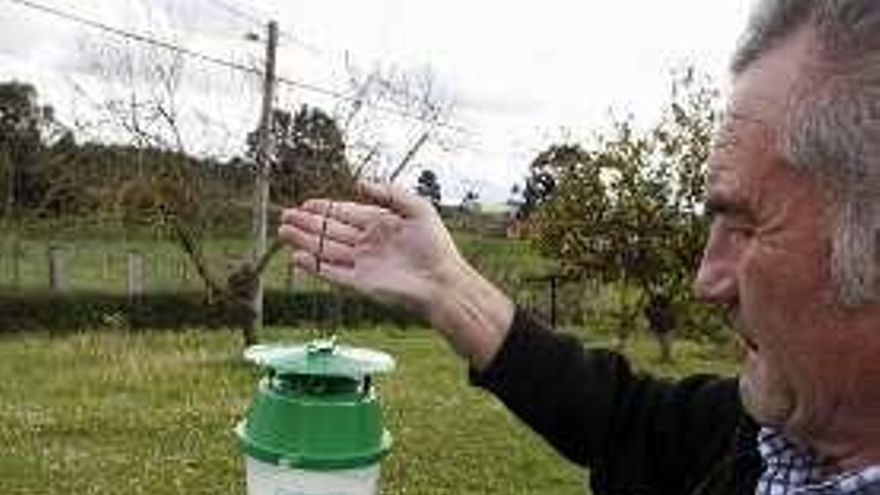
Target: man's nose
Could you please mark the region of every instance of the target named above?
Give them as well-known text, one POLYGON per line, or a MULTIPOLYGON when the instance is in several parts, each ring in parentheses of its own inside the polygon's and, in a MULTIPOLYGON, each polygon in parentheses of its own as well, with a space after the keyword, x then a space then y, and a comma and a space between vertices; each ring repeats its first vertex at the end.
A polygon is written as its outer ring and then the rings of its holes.
POLYGON ((702 261, 693 286, 694 293, 697 299, 707 303, 720 304, 728 303, 735 299, 736 289, 736 285, 735 278, 731 272, 704 257, 702 261))
POLYGON ((736 273, 736 261, 731 253, 725 253, 720 247, 714 238, 710 235, 693 287, 695 297, 704 302, 715 304, 731 304, 736 302, 738 287, 736 273))

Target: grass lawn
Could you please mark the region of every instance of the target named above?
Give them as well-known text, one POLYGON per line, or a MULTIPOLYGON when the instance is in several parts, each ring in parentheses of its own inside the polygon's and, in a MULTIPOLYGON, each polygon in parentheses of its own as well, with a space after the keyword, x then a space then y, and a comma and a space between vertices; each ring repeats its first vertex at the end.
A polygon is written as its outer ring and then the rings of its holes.
MULTIPOLYGON (((248 404, 258 373, 240 360, 239 337, 233 331, 210 331, 130 333, 96 330, 88 333, 53 338, 35 334, 2 337, 0 346, 0 452, 0 491, 3 495, 52 494, 244 494, 242 465, 231 429, 248 404)), ((398 358, 398 370, 378 383, 385 405, 387 425, 397 440, 392 453, 383 466, 382 494, 583 494, 582 472, 559 458, 489 396, 466 385, 464 367, 434 334, 421 328, 374 328, 340 332, 345 343, 382 349, 398 358)), ((731 371, 730 361, 720 361, 711 349, 690 344, 680 344, 677 365, 658 368, 661 373, 672 375, 701 370, 731 371)), ((275 328, 265 331, 265 341, 302 341, 311 337, 308 331, 275 328)), ((639 366, 654 367, 650 342, 637 340, 632 352, 639 366)))

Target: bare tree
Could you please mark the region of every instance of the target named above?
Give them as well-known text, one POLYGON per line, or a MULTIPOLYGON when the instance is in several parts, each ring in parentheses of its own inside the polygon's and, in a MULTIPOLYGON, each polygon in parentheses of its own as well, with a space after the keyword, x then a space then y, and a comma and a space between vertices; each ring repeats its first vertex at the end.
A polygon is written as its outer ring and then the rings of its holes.
MULTIPOLYGON (((98 123, 88 126, 110 140, 122 143, 134 152, 136 173, 118 177, 100 208, 121 220, 131 219, 163 229, 189 259, 204 284, 209 302, 230 306, 236 323, 242 324, 244 345, 256 344, 256 336, 245 328, 251 310, 249 301, 257 280, 278 248, 271 249, 255 264, 243 262, 231 268, 225 277, 211 266, 204 252, 205 236, 203 217, 212 202, 198 172, 188 136, 193 133, 185 119, 181 93, 189 75, 185 70, 185 57, 183 53, 162 48, 89 42, 82 45, 90 47, 83 51, 88 73, 102 82, 103 95, 98 98, 79 85, 74 86, 77 93, 89 103, 91 113, 98 115, 98 123)), ((207 125, 209 118, 205 112, 198 112, 194 120, 200 125, 207 125)), ((65 181, 62 175, 58 180, 59 185, 65 181)))
POLYGON ((445 123, 453 113, 454 107, 451 97, 445 94, 434 73, 428 66, 418 69, 401 69, 395 66, 376 65, 366 71, 358 66, 347 56, 346 65, 351 98, 340 101, 335 110, 337 120, 342 123, 342 128, 353 154, 352 163, 356 164, 356 175, 360 177, 371 176, 393 181, 413 165, 418 154, 431 145, 447 148, 454 146, 460 132, 445 123), (402 141, 407 143, 402 147, 398 144, 402 141))

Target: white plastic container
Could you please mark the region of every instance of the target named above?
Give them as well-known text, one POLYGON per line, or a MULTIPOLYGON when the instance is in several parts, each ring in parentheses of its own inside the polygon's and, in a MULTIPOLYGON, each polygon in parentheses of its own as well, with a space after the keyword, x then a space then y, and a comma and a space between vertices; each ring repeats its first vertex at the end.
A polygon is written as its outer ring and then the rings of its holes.
POLYGON ((380 467, 378 463, 360 468, 329 471, 318 471, 304 470, 266 463, 249 456, 245 456, 247 495, 377 495, 380 467))

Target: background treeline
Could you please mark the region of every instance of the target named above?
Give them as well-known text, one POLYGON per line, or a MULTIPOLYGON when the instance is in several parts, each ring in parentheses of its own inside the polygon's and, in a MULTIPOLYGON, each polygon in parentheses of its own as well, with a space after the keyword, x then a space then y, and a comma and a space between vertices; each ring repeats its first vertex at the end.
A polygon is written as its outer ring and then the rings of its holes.
MULTIPOLYGON (((193 226, 221 232, 248 232, 251 220, 250 214, 256 147, 256 132, 241 138, 247 143, 245 155, 230 158, 196 157, 180 149, 164 148, 148 139, 121 139, 122 144, 89 141, 78 143, 75 131, 56 121, 52 106, 40 106, 37 89, 33 85, 13 81, 0 84, 0 189, 3 193, 3 217, 7 222, 32 219, 85 218, 119 221, 123 227, 161 224, 161 214, 178 216, 193 226)), ((294 204, 310 194, 339 194, 350 191, 355 172, 348 162, 342 135, 334 120, 320 109, 304 106, 293 114, 284 110, 274 111, 275 157, 272 167, 271 199, 274 205, 294 204)))

